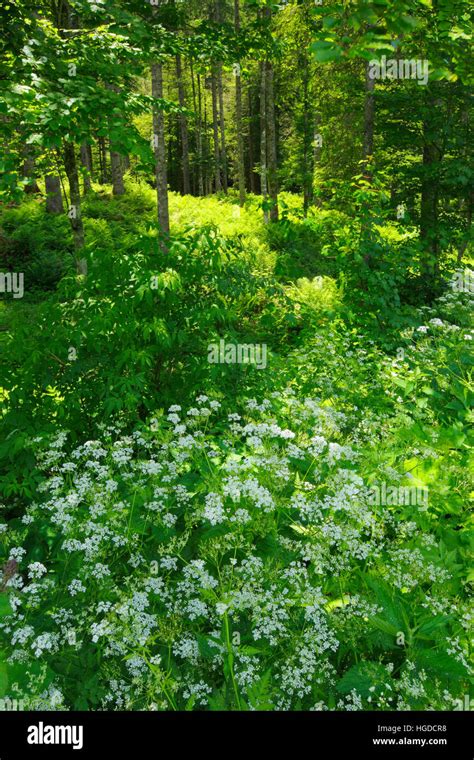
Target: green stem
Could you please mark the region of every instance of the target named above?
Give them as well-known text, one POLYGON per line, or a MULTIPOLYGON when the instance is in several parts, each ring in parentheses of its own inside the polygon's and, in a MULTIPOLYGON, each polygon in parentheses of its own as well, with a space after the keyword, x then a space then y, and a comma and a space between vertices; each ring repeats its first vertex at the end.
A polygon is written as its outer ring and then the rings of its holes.
POLYGON ((227 612, 225 612, 224 619, 225 625, 226 641, 228 653, 228 660, 229 670, 231 677, 238 710, 241 710, 240 698, 237 684, 235 678, 233 666, 233 659, 234 659, 231 641, 230 640, 230 633, 229 622, 227 612))

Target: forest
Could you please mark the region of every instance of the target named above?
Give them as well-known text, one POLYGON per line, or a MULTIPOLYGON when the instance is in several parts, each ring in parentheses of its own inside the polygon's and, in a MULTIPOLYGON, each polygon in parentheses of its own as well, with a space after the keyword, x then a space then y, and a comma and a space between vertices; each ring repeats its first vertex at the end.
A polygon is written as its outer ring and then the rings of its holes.
POLYGON ((0 709, 31 711, 465 711, 472 707, 472 556, 473 244, 472 3, 460 0, 1 0, 0 92, 0 709))

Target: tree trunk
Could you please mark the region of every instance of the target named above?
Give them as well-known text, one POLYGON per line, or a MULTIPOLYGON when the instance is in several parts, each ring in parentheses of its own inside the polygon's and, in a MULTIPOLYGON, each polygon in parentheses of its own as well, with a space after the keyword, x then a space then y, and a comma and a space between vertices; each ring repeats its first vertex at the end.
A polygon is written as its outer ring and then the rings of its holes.
POLYGON ((100 184, 106 184, 108 179, 107 164, 107 156, 105 138, 103 135, 98 138, 98 153, 99 163, 100 179, 99 177, 100 184))
POLYGON ((22 168, 22 176, 30 181, 25 185, 24 190, 26 194, 34 194, 40 192, 35 176, 35 163, 32 149, 30 145, 27 145, 24 150, 24 160, 22 168))
POLYGON ((60 180, 59 176, 50 174, 45 176, 46 202, 46 209, 47 213, 56 214, 63 213, 64 210, 62 197, 60 180))
POLYGON ((64 146, 64 164, 69 183, 70 195, 70 205, 68 211, 68 215, 73 235, 76 267, 79 274, 86 274, 86 264, 85 259, 79 257, 84 247, 84 231, 81 213, 81 198, 74 143, 66 142, 64 146))
POLYGON ((438 165, 442 157, 442 152, 436 143, 437 129, 437 111, 442 101, 435 99, 428 91, 425 95, 425 113, 423 121, 423 151, 421 189, 420 218, 420 238, 424 251, 424 258, 422 264, 423 275, 427 282, 428 286, 432 285, 436 277, 438 269, 439 240, 438 219, 438 211, 439 193, 437 177, 438 173, 438 165))
POLYGON ((220 170, 220 158, 219 135, 218 105, 217 84, 217 78, 215 70, 215 67, 213 67, 211 78, 212 100, 213 132, 214 158, 215 191, 220 192, 222 188, 220 170))
POLYGON ((261 84, 260 91, 260 160, 261 194, 263 198, 264 210, 264 220, 266 224, 269 220, 268 208, 266 208, 267 198, 267 107, 266 103, 267 99, 267 87, 266 62, 262 61, 260 65, 261 84))
POLYGON ((248 117, 249 127, 248 142, 249 164, 249 184, 251 194, 256 194, 256 177, 254 169, 255 165, 254 152, 254 132, 253 117, 252 94, 251 90, 249 87, 248 96, 248 117))
POLYGON ((199 73, 197 76, 197 83, 198 101, 196 133, 196 144, 198 164, 198 192, 199 196, 204 196, 203 167, 203 155, 202 132, 202 104, 201 81, 199 73))
MULTIPOLYGON (((183 113, 179 116, 181 136, 182 158, 183 192, 186 195, 190 194, 190 180, 189 157, 189 143, 187 118, 183 113)), ((184 86, 182 74, 181 58, 180 54, 176 54, 176 71, 178 90, 179 105, 183 108, 185 107, 185 101, 184 86)))
MULTIPOLYGON (((245 197, 246 193, 245 184, 245 168, 244 141, 242 119, 242 87, 240 71, 240 64, 235 74, 236 115, 237 149, 237 172, 239 192, 239 203, 241 207, 245 205, 245 197)), ((236 33, 239 34, 240 30, 240 11, 239 0, 234 0, 234 20, 236 33)))
MULTIPOLYGON (((373 156, 374 144, 374 131, 375 109, 374 91, 375 89, 375 80, 369 76, 370 67, 367 61, 365 71, 365 93, 364 116, 363 154, 364 160, 367 164, 369 157, 373 156)), ((368 172, 369 179, 371 177, 368 172)))
MULTIPOLYGON (((227 195, 228 185, 227 160, 226 147, 224 106, 222 68, 222 63, 218 62, 213 68, 213 72, 215 77, 215 85, 217 89, 217 97, 219 109, 219 126, 220 134, 219 157, 219 168, 222 175, 222 186, 223 190, 227 195)), ((216 24, 222 24, 222 13, 221 0, 215 0, 215 12, 214 17, 216 24)))
MULTIPOLYGON (((321 114, 316 112, 314 120, 314 132, 313 155, 313 177, 315 168, 317 167, 321 160, 321 156, 322 148, 320 138, 321 137, 318 131, 318 127, 321 120, 321 114)), ((318 207, 322 207, 322 201, 320 197, 318 197, 315 202, 318 207)), ((314 183, 313 185, 313 200, 314 198, 314 183)))
POLYGON ((276 125, 275 119, 274 100, 274 91, 273 87, 274 81, 274 73, 272 61, 267 61, 265 66, 267 83, 266 86, 266 104, 267 126, 268 179, 268 190, 271 201, 270 214, 270 221, 278 221, 278 187, 277 164, 276 125))
POLYGON ((203 129, 204 142, 203 147, 203 159, 204 179, 205 195, 210 195, 212 191, 212 175, 214 172, 211 168, 212 164, 211 159, 211 149, 210 140, 208 137, 208 125, 207 112, 206 91, 204 87, 204 106, 203 129))
POLYGON ((217 67, 217 84, 219 107, 220 139, 220 160, 222 172, 222 182, 224 193, 227 193, 228 187, 227 158, 226 143, 225 128, 224 105, 223 91, 222 70, 222 64, 219 63, 217 67))
MULTIPOLYGON (((167 179, 167 169, 164 112, 154 107, 153 112, 154 146, 155 156, 155 169, 157 196, 158 212, 158 221, 162 231, 165 236, 169 235, 170 230, 168 196, 167 179)), ((161 63, 156 63, 151 66, 152 86, 152 96, 159 99, 163 99, 163 71, 161 63)))
POLYGON ((113 195, 118 196, 125 194, 125 189, 123 179, 123 169, 122 156, 110 147, 111 177, 112 175, 112 189, 113 195))
POLYGON ((91 174, 90 153, 88 144, 86 142, 82 142, 80 148, 80 153, 81 163, 84 169, 83 176, 83 193, 85 194, 91 190, 91 174))
MULTIPOLYGON (((474 187, 466 187, 467 198, 461 199, 461 204, 460 209, 461 213, 464 206, 466 207, 465 217, 466 221, 466 231, 464 236, 458 247, 457 263, 461 264, 465 252, 472 241, 472 237, 473 233, 472 229, 474 200, 474 187)), ((466 165, 469 165, 470 151, 470 135, 470 116, 469 103, 467 102, 462 112, 461 122, 465 131, 465 147, 463 151, 463 157, 466 165)))
MULTIPOLYGON (((113 195, 118 196, 125 194, 125 189, 123 179, 124 168, 123 161, 121 154, 116 151, 112 139, 109 142, 110 159, 111 169, 112 189, 113 195)), ((116 93, 120 90, 116 85, 106 84, 107 89, 116 93)), ((110 128, 110 119, 109 121, 109 130, 110 128)))
POLYGON ((311 111, 309 93, 308 69, 307 68, 308 64, 305 60, 305 74, 303 84, 303 116, 304 120, 303 127, 303 207, 304 217, 307 217, 308 210, 313 201, 313 185, 314 163, 314 150, 312 149, 313 131, 313 120, 311 117, 311 111))

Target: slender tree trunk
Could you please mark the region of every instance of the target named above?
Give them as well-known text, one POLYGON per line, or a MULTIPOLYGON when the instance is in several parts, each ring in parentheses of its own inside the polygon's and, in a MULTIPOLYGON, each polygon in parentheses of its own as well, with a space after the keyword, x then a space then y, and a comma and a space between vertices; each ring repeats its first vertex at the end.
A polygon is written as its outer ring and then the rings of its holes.
MULTIPOLYGON (((220 166, 220 170, 222 177, 222 186, 223 190, 227 195, 228 185, 227 159, 225 126, 224 101, 223 87, 222 63, 218 62, 214 67, 213 71, 216 80, 217 96, 219 111, 219 119, 220 141, 219 150, 220 166)), ((223 7, 221 5, 221 0, 215 0, 215 13, 214 17, 217 24, 222 24, 223 7)))
POLYGON ((94 180, 94 173, 93 162, 92 151, 92 147, 90 143, 87 143, 88 163, 91 179, 92 180, 94 180))
POLYGON ((196 94, 196 82, 193 68, 192 61, 190 65, 191 71, 191 76, 193 96, 193 106, 196 116, 195 137, 197 165, 197 193, 200 197, 204 195, 203 171, 202 127, 202 107, 201 86, 200 75, 197 73, 197 97, 196 94))
POLYGON ((91 190, 91 175, 90 154, 89 147, 86 142, 82 142, 80 148, 80 153, 81 163, 85 171, 83 173, 83 193, 85 194, 91 190))
MULTIPOLYGON (((153 113, 154 144, 155 156, 155 169, 158 209, 158 221, 162 231, 166 237, 169 233, 170 229, 168 200, 167 173, 165 130, 164 111, 154 108, 153 113)), ((161 63, 156 63, 151 66, 152 84, 152 96, 159 99, 163 99, 163 71, 161 63)))
POLYGON ((31 145, 26 145, 24 151, 24 159, 22 169, 22 176, 30 181, 26 184, 24 189, 26 194, 34 194, 39 192, 39 188, 35 176, 35 162, 31 145))
POLYGON ((222 188, 221 182, 220 167, 219 131, 218 110, 217 81, 215 70, 215 66, 213 66, 211 77, 212 101, 213 131, 214 153, 214 165, 215 187, 215 192, 220 192, 222 188))
POLYGON ((47 213, 56 214, 63 213, 64 210, 61 189, 60 178, 56 175, 49 174, 45 176, 46 202, 46 209, 47 213))
MULTIPOLYGON (((113 195, 120 196, 124 194, 125 190, 123 178, 124 169, 122 155, 116 151, 112 140, 109 141, 110 159, 111 169, 112 189, 113 195)), ((116 85, 108 84, 106 86, 108 90, 117 93, 119 88, 116 85)), ((109 130, 110 128, 110 119, 109 121, 109 130)))
POLYGON ((197 154, 198 162, 198 192, 199 196, 204 196, 203 167, 203 157, 202 130, 202 103, 201 80, 199 73, 197 76, 197 85, 198 101, 196 135, 197 154))
POLYGON ((311 117, 311 111, 309 93, 308 61, 305 61, 305 74, 303 84, 303 117, 304 119, 303 128, 303 205, 304 217, 307 217, 308 210, 313 201, 313 185, 314 163, 314 150, 312 149, 313 131, 313 120, 311 117))
POLYGON ((428 284, 433 284, 438 271, 439 243, 438 216, 439 192, 437 178, 439 163, 442 157, 442 152, 436 142, 437 132, 437 112, 442 103, 428 91, 425 95, 425 113, 423 121, 423 146, 421 192, 420 215, 420 238, 424 251, 424 258, 422 264, 423 274, 428 284))
POLYGON ((112 189, 113 195, 118 196, 123 195, 125 192, 123 177, 123 169, 122 156, 110 146, 111 177, 112 175, 112 189))
POLYGON ((207 103, 206 96, 206 90, 204 87, 204 107, 203 130, 203 136, 204 140, 203 145, 203 154, 204 178, 205 194, 210 195, 212 191, 212 176, 214 171, 212 167, 213 163, 211 159, 211 142, 208 133, 207 103))
POLYGON ((251 194, 256 194, 256 180, 254 168, 255 167, 254 148, 254 135, 253 120, 252 93, 249 88, 248 97, 248 120, 249 124, 248 137, 249 169, 249 184, 251 194))
MULTIPOLYGON (((315 168, 317 167, 321 160, 321 156, 322 148, 320 139, 320 135, 318 131, 318 127, 321 120, 321 114, 316 112, 314 120, 314 131, 313 154, 313 177, 315 168)), ((322 203, 321 199, 319 196, 316 201, 317 206, 321 207, 322 203)), ((314 197, 314 182, 313 184, 313 199, 314 197)))
POLYGON ((267 197, 267 102, 267 87, 266 62, 262 61, 260 65, 261 84, 260 91, 260 174, 261 194, 263 198, 264 208, 264 220, 266 224, 269 220, 269 215, 266 207, 267 197))
POLYGON ((105 137, 101 135, 98 139, 98 154, 99 162, 100 180, 100 184, 106 184, 108 179, 107 162, 107 155, 105 137))
POLYGON ((365 93, 364 116, 363 154, 364 160, 367 164, 369 157, 373 156, 374 146, 375 101, 374 96, 375 84, 375 80, 369 76, 370 67, 367 61, 365 71, 365 93))
MULTIPOLYGON (((467 189, 467 197, 461 200, 460 213, 464 205, 466 208, 465 216, 466 222, 466 231, 464 236, 458 247, 457 263, 461 264, 464 254, 472 240, 472 229, 474 201, 474 186, 467 189)), ((471 148, 471 142, 470 115, 469 104, 468 101, 463 109, 461 120, 465 132, 464 136, 465 142, 465 147, 463 151, 463 158, 467 165, 469 165, 469 159, 471 148)))
POLYGON ((268 190, 271 201, 270 216, 271 221, 278 221, 278 191, 277 158, 276 127, 274 103, 274 71, 272 61, 267 61, 265 66, 267 82, 266 93, 267 135, 268 173, 268 190))
MULTIPOLYGON (((190 194, 190 179, 189 156, 189 143, 187 117, 181 113, 179 118, 181 134, 182 156, 183 193, 186 195, 190 194)), ((176 70, 178 90, 179 105, 183 108, 185 107, 185 101, 184 86, 182 74, 181 57, 178 53, 176 56, 176 70)))
POLYGON ((64 143, 64 164, 69 183, 70 197, 70 205, 68 211, 68 216, 72 230, 75 254, 77 272, 81 274, 86 274, 86 263, 84 258, 81 258, 81 253, 84 247, 84 230, 81 213, 81 198, 74 143, 69 142, 64 143))
MULTIPOLYGON (((245 184, 245 167, 244 144, 244 140, 242 118, 242 86, 240 70, 240 63, 235 73, 236 119, 237 145, 237 172, 239 192, 239 203, 241 207, 245 205, 245 197, 246 193, 245 184)), ((234 21, 236 33, 239 34, 240 30, 240 9, 239 0, 234 0, 234 21)))
POLYGON ((224 104, 222 70, 222 64, 219 63, 217 67, 217 84, 219 107, 220 140, 220 160, 222 172, 222 182, 224 193, 227 193, 228 187, 227 156, 225 126, 224 104))

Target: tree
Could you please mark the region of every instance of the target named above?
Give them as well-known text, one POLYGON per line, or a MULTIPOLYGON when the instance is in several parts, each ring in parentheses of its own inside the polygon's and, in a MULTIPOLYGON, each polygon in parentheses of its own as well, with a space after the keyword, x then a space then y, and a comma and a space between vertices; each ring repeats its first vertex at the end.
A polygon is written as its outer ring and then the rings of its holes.
POLYGON ((47 213, 56 214, 63 213, 64 211, 63 202, 61 192, 61 185, 59 176, 52 174, 46 174, 45 177, 46 203, 46 209, 47 213))
MULTIPOLYGON (((179 117, 181 134, 182 161, 183 191, 185 195, 190 193, 190 179, 189 156, 189 143, 187 119, 185 113, 181 112, 179 117)), ((182 72, 181 59, 179 52, 176 56, 176 74, 178 89, 179 104, 183 111, 186 105, 182 72)))
MULTIPOLYGON (((240 63, 236 63, 234 68, 235 82, 235 115, 237 139, 237 152, 236 159, 239 194, 239 203, 241 207, 244 206, 246 193, 245 184, 245 166, 244 143, 242 112, 242 89, 241 70, 240 63)), ((236 33, 239 34, 240 30, 240 5, 239 0, 234 0, 234 21, 236 33)))
MULTIPOLYGON (((168 197, 167 176, 167 167, 164 112, 160 108, 154 107, 153 112, 154 148, 155 152, 155 170, 158 210, 158 221, 161 229, 164 235, 168 235, 170 230, 168 197)), ((151 68, 152 88, 152 94, 155 100, 163 100, 163 68, 161 63, 154 63, 151 68)))

